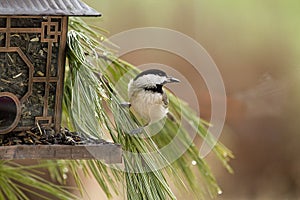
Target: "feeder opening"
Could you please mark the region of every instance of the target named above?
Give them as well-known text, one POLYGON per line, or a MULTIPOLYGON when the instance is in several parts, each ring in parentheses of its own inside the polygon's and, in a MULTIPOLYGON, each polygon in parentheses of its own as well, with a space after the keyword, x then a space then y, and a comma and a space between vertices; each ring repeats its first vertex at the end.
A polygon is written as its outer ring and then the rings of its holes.
POLYGON ((15 99, 7 95, 3 95, 1 96, 0 97, 0 133, 5 133, 9 131, 15 127, 17 123, 18 115, 18 105, 15 99))

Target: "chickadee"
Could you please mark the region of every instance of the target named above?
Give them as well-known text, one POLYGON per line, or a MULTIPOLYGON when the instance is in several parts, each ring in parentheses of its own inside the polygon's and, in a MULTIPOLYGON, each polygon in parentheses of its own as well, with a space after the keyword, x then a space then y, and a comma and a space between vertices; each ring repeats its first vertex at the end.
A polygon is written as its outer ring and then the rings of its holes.
POLYGON ((135 130, 131 131, 134 133, 141 132, 142 128, 154 123, 158 121, 167 116, 168 112, 168 104, 169 102, 166 94, 164 90, 163 91, 163 86, 168 83, 180 82, 179 80, 168 75, 164 72, 160 70, 156 69, 151 69, 142 72, 129 82, 128 87, 129 105, 133 110, 145 123, 141 129, 135 130))

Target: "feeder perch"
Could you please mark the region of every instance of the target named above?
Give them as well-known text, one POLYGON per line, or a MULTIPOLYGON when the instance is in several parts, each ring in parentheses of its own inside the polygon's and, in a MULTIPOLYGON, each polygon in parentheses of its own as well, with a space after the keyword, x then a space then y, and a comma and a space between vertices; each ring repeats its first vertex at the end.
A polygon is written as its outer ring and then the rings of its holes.
MULTIPOLYGON (((38 124, 42 127, 50 127, 56 132, 60 131, 61 123, 61 114, 63 91, 64 72, 66 55, 66 42, 68 23, 68 16, 98 16, 102 15, 79 0, 66 0, 62 1, 52 0, 16 0, 12 1, 4 0, 0 0, 0 135, 7 134, 18 131, 26 131, 31 129, 38 124)), ((5 146, 0 146, 0 159, 10 158, 11 159, 15 158, 7 156, 4 151, 10 152, 14 149, 20 154, 18 158, 31 158, 21 155, 22 151, 27 152, 28 156, 30 152, 39 151, 39 155, 43 155, 44 151, 56 152, 55 148, 64 148, 60 145, 53 145, 49 148, 41 147, 35 147, 33 144, 32 147, 11 147, 7 150, 5 146)), ((115 145, 116 154, 121 158, 120 147, 115 145)), ((106 150, 102 148, 106 144, 110 146, 115 144, 106 143, 101 145, 101 150, 106 150)), ((70 155, 65 154, 65 158, 74 158, 74 156, 70 155)), ((46 152, 44 158, 51 158, 46 152)), ((80 159, 80 153, 77 153, 76 159, 80 159)), ((43 158, 34 154, 36 158, 43 158)), ((82 158, 89 158, 86 154, 82 158)), ((76 145, 71 147, 76 149, 76 145)), ((53 153, 52 158, 56 158, 53 153)), ((72 150, 66 152, 72 153, 72 150)))

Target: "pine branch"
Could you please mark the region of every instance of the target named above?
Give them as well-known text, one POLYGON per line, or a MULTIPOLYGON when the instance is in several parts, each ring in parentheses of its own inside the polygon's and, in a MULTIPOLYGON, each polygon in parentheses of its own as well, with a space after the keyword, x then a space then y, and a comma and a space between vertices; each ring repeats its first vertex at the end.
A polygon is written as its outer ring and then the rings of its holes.
MULTIPOLYGON (((120 79, 126 74, 132 77, 139 71, 134 66, 118 58, 102 43, 105 38, 99 31, 91 28, 80 19, 70 18, 70 30, 68 34, 68 52, 69 68, 66 79, 64 103, 64 114, 69 125, 89 137, 110 138, 115 142, 122 145, 124 152, 124 162, 125 172, 109 168, 104 165, 96 165, 92 162, 82 164, 90 170, 108 197, 113 197, 108 186, 117 192, 116 183, 121 180, 126 186, 128 199, 176 199, 167 181, 166 175, 171 176, 178 183, 180 188, 184 188, 198 196, 203 196, 206 190, 213 197, 221 191, 206 161, 199 157, 199 152, 185 127, 177 123, 167 122, 161 132, 154 137, 150 137, 147 131, 143 132, 146 136, 144 139, 127 134, 129 130, 133 130, 138 125, 130 113, 120 105, 127 90, 127 80, 120 79), (187 149, 185 153, 175 151, 162 154, 159 149, 174 139, 178 135, 178 145, 187 149), (195 172, 190 166, 191 160, 196 163, 197 170, 202 176, 202 184, 197 183, 195 179, 195 172), (170 162, 167 157, 182 154, 177 160, 170 162), (118 90, 114 87, 117 83, 121 86, 118 90), (163 168, 159 168, 162 163, 168 164, 163 168), (113 179, 107 180, 113 173, 113 179), (155 157, 148 153, 155 152, 155 157)), ((182 118, 196 131, 199 136, 206 139, 209 144, 214 142, 212 137, 207 137, 208 133, 206 127, 207 123, 196 116, 185 102, 179 100, 169 93, 171 109, 175 116, 182 118)), ((229 158, 233 157, 232 153, 218 142, 213 151, 223 164, 230 172, 232 171, 228 163, 229 158)))

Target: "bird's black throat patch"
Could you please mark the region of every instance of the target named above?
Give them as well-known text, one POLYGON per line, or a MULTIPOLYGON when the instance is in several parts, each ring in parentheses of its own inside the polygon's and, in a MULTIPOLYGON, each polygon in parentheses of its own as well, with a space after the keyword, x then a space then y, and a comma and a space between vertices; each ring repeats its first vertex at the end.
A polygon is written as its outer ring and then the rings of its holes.
POLYGON ((163 92, 163 88, 162 90, 163 85, 159 84, 156 84, 156 86, 143 88, 147 91, 151 91, 155 93, 159 93, 162 94, 163 92))

